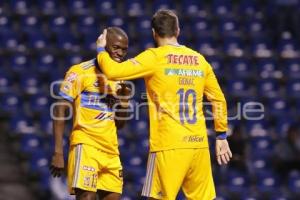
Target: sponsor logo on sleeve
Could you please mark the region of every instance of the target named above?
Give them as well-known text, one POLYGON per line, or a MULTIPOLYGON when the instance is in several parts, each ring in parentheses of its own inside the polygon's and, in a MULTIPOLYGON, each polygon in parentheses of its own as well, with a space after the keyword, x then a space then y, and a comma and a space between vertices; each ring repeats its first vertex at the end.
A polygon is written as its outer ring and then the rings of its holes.
POLYGON ((74 72, 72 72, 68 74, 66 78, 66 81, 72 83, 75 81, 78 76, 78 74, 74 72))

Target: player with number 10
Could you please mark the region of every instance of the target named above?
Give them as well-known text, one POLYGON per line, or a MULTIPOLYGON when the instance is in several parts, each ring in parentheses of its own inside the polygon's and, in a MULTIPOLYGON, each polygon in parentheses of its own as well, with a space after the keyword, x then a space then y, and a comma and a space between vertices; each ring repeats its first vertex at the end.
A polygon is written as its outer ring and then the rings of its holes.
POLYGON ((219 164, 227 164, 232 156, 226 137, 227 125, 227 114, 226 101, 218 83, 212 68, 201 54, 183 45, 178 44, 177 39, 180 31, 178 19, 175 13, 169 10, 160 10, 153 15, 152 22, 153 35, 158 47, 145 50, 134 58, 121 63, 114 62, 105 51, 106 39, 106 30, 99 36, 97 43, 98 54, 97 59, 105 75, 112 80, 129 80, 143 77, 145 81, 149 106, 150 128, 150 151, 148 161, 146 178, 141 195, 154 199, 174 200, 181 186, 187 200, 212 199, 216 197, 212 174, 207 132, 202 107, 204 94, 212 104, 216 136, 216 156, 219 164))

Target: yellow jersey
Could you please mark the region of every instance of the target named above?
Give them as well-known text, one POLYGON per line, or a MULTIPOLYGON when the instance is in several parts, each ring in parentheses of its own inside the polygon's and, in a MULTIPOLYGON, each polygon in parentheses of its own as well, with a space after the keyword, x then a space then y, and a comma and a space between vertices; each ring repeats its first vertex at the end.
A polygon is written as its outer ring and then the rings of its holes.
POLYGON ((144 77, 147 93, 150 121, 150 152, 165 150, 183 148, 203 148, 208 147, 208 141, 205 120, 202 108, 203 106, 203 95, 205 95, 212 104, 214 120, 215 131, 224 133, 227 129, 227 114, 226 101, 218 83, 212 68, 202 55, 191 49, 181 45, 167 45, 156 48, 151 48, 143 52, 134 58, 121 63, 117 63, 110 58, 107 52, 100 52, 97 57, 98 62, 104 74, 111 80, 129 80, 144 77))
POLYGON ((70 144, 72 145, 81 143, 90 145, 105 152, 113 154, 119 154, 117 138, 117 131, 114 119, 114 113, 107 103, 107 94, 111 95, 115 94, 116 88, 116 82, 107 80, 101 73, 95 59, 92 60, 72 66, 67 72, 60 88, 59 95, 63 98, 73 103, 73 109, 71 114, 73 115, 73 127, 70 139, 70 144))

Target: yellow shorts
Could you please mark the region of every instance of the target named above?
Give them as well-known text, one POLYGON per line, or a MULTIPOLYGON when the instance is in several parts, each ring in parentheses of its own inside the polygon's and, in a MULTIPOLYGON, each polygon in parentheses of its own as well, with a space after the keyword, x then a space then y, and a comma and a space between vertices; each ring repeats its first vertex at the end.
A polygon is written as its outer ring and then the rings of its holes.
POLYGON ((187 200, 213 200, 216 196, 214 184, 212 176, 210 155, 208 148, 202 148, 200 149, 178 149, 155 152, 149 154, 146 177, 142 193, 142 196, 151 197, 156 199, 171 200, 175 200, 181 186, 187 200))
POLYGON ((91 146, 83 144, 78 144, 70 147, 68 162, 68 187, 70 194, 74 194, 74 189, 77 188, 88 191, 96 192, 98 190, 103 190, 118 193, 122 193, 123 180, 122 169, 121 163, 118 155, 109 154, 91 146))

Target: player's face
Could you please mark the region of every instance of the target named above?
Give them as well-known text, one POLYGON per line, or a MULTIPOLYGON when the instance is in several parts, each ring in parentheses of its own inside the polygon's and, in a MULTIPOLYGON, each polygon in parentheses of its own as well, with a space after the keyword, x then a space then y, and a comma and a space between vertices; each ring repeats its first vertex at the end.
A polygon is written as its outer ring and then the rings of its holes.
POLYGON ((110 55, 112 59, 118 62, 121 62, 125 57, 127 53, 128 47, 128 39, 122 36, 116 34, 112 34, 108 36, 107 41, 106 50, 110 55))

